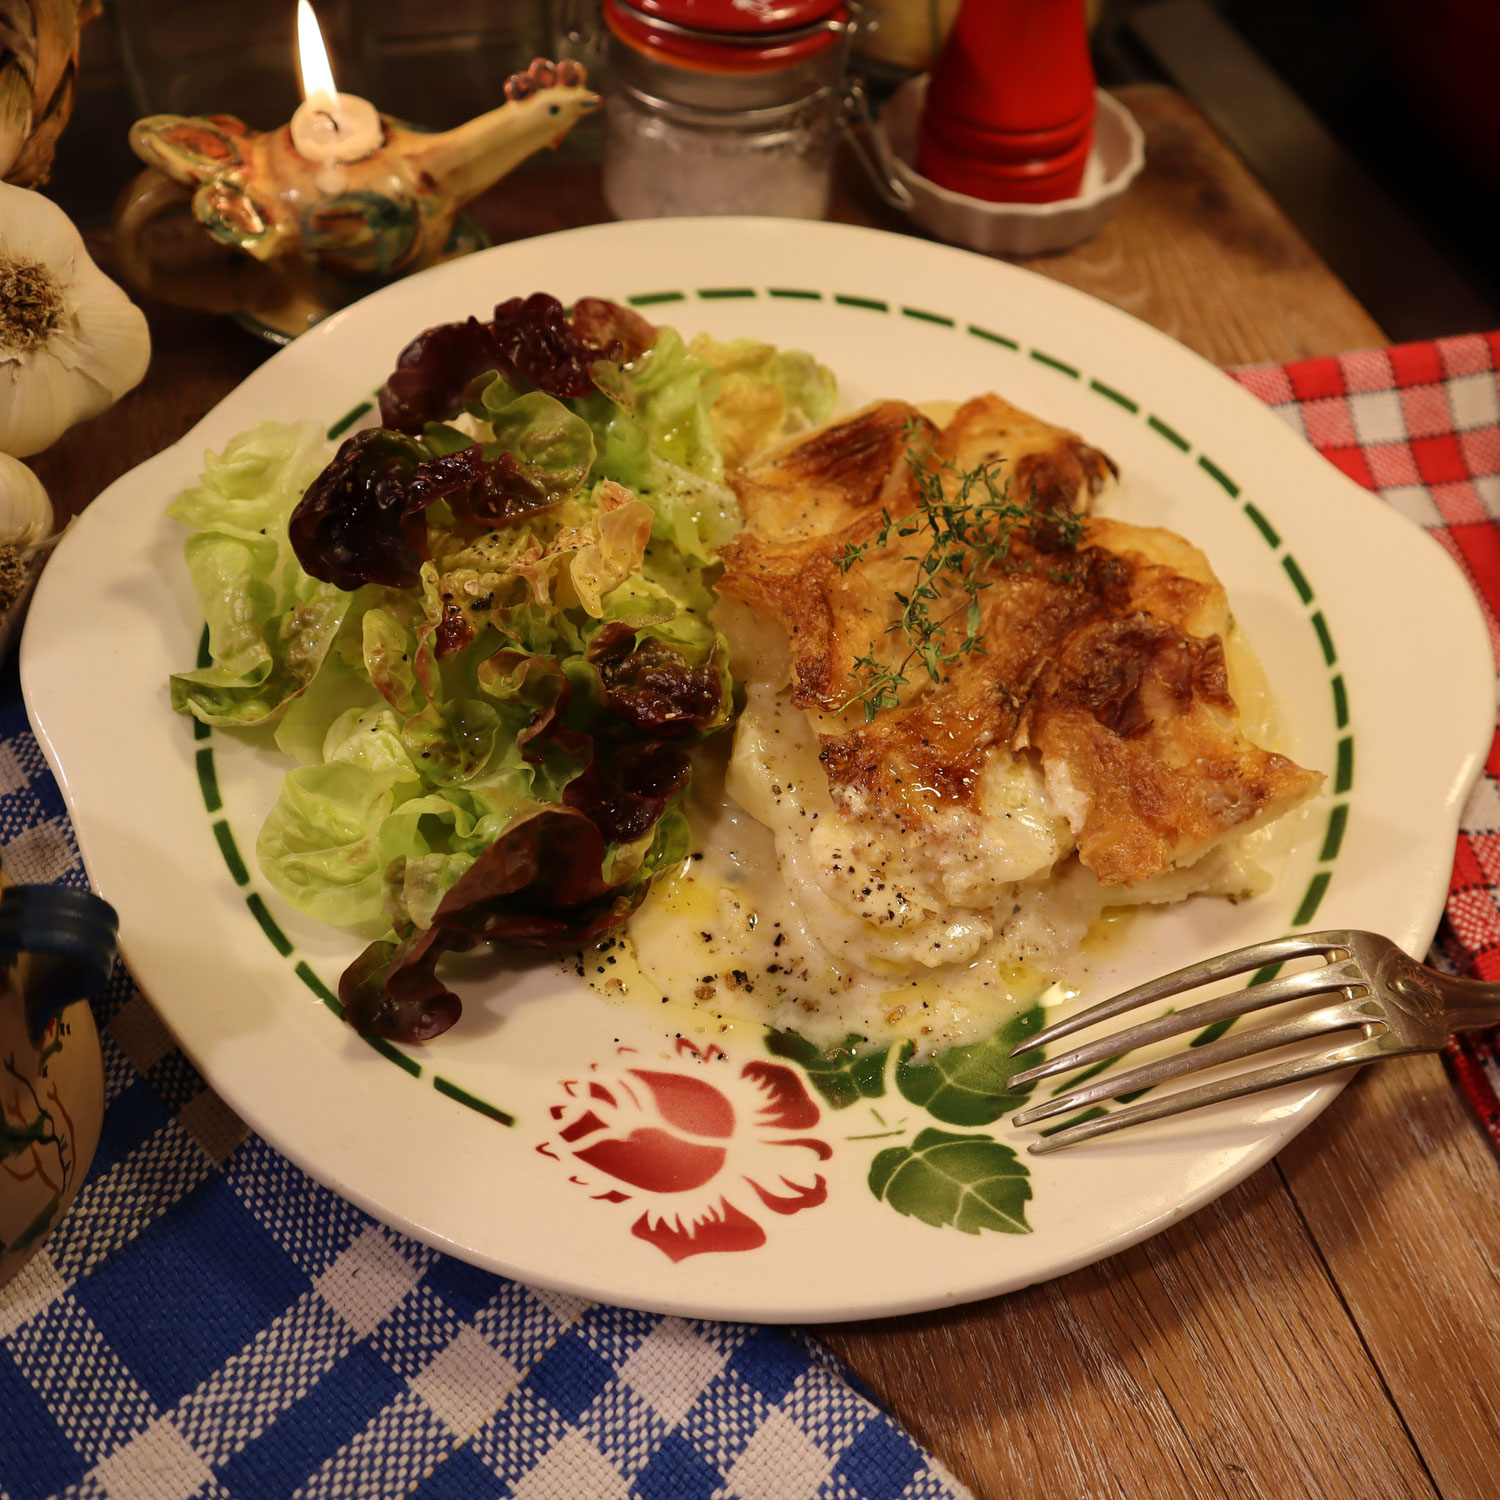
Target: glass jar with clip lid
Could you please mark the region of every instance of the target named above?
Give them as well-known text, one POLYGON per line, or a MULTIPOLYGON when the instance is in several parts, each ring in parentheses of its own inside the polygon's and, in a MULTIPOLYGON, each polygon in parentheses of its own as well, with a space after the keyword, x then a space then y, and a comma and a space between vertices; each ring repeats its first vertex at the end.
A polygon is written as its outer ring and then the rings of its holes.
POLYGON ((737 214, 819 218, 826 213, 849 47, 860 20, 858 6, 846 0, 603 0, 612 80, 605 111, 604 195, 617 218, 737 214))

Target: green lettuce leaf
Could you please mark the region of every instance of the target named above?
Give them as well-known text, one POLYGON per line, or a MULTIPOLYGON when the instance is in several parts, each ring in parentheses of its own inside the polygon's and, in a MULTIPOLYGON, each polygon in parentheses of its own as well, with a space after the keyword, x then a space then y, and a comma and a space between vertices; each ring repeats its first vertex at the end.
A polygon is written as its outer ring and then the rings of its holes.
POLYGON ((260 868, 276 890, 297 908, 315 918, 341 927, 381 920, 384 860, 381 831, 404 789, 408 795, 417 787, 416 777, 391 766, 381 771, 346 761, 298 767, 286 775, 279 798, 262 827, 255 849, 260 868))
MULTIPOLYGON (((334 722, 350 709, 364 709, 380 706, 382 699, 365 672, 351 663, 337 641, 325 658, 323 666, 303 693, 290 701, 275 725, 274 737, 277 748, 301 764, 315 764, 325 759, 325 741, 334 722)), ((351 622, 359 623, 351 611, 341 632, 341 638, 348 634, 351 622)))
MULTIPOLYGON (((421 716, 403 721, 387 705, 343 712, 326 733, 323 762, 291 771, 256 843, 260 866, 277 891, 305 913, 336 925, 358 925, 383 919, 395 927, 426 924, 445 893, 520 811, 539 805, 525 794, 530 768, 520 761, 513 738, 497 753, 486 747, 483 759, 500 762, 468 787, 432 785, 427 745, 441 742, 441 730, 425 740, 415 726, 430 726, 421 716)), ((444 754, 480 753, 466 738, 469 719, 481 725, 479 741, 493 741, 499 717, 484 704, 443 704, 456 728, 444 754)))
POLYGON ((266 423, 231 440, 221 455, 208 454, 200 483, 174 500, 167 513, 194 529, 184 545, 189 574, 209 628, 209 666, 173 675, 170 686, 173 707, 212 725, 251 726, 271 721, 310 684, 318 672, 349 609, 352 596, 303 574, 287 539, 286 520, 327 456, 312 424, 266 423))
POLYGON ((519 460, 524 472, 552 499, 561 499, 576 492, 584 483, 595 459, 594 436, 587 422, 555 398, 537 390, 520 395, 499 375, 494 374, 479 381, 466 406, 471 413, 488 423, 494 438, 483 446, 487 460, 507 452, 519 460))
POLYGON ((652 451, 667 463, 708 480, 723 480, 724 466, 709 413, 720 384, 715 366, 691 350, 674 329, 662 327, 650 349, 620 369, 620 383, 612 393, 631 411, 644 429, 652 451))
POLYGON ((709 414, 724 464, 735 468, 783 436, 826 422, 833 413, 837 390, 833 374, 802 350, 786 350, 748 337, 721 343, 702 333, 693 340, 690 350, 713 367, 721 377, 709 414))
POLYGON ((285 520, 308 486, 326 464, 328 450, 314 423, 265 422, 232 438, 221 454, 207 453, 199 483, 178 496, 167 508, 167 514, 193 531, 210 531, 254 541, 268 536, 283 549, 283 561, 292 571, 300 573, 285 537, 285 520))
POLYGON ((733 492, 723 480, 723 464, 708 413, 718 376, 706 362, 690 358, 674 334, 663 361, 654 365, 655 349, 630 366, 596 365, 599 393, 572 404, 595 433, 597 448, 594 477, 611 479, 633 491, 654 512, 653 537, 671 544, 696 563, 707 563, 737 529, 741 519, 733 492))

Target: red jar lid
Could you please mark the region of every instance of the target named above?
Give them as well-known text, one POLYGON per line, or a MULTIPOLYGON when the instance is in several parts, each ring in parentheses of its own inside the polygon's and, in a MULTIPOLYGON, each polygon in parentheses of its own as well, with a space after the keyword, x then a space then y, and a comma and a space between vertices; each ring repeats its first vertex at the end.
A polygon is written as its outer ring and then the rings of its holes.
POLYGON ((678 26, 714 33, 736 33, 750 35, 797 29, 818 23, 843 7, 843 0, 620 0, 621 7, 678 26))
POLYGON ((792 65, 834 46, 849 18, 845 0, 705 0, 604 0, 603 17, 610 32, 621 42, 661 62, 708 72, 763 72, 792 65))

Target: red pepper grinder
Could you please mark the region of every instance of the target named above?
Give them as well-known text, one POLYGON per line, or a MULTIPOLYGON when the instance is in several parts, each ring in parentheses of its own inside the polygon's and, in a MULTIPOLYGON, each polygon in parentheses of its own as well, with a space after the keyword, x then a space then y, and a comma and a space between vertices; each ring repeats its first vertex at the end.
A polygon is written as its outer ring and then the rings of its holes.
POLYGON ((947 42, 929 78, 919 141, 918 171, 937 185, 987 201, 1040 203, 1078 197, 1091 146, 1095 108, 1095 81, 1089 54, 1084 0, 964 0, 947 42))

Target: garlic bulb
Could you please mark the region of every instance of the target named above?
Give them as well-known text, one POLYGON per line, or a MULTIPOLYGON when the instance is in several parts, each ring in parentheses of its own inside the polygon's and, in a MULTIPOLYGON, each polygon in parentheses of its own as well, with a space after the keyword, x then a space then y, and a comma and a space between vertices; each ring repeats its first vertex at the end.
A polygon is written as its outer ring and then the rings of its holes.
POLYGON ((0 452, 24 457, 47 447, 71 425, 102 412, 141 380, 149 360, 150 344, 144 316, 90 258, 76 229, 59 207, 33 191, 0 182, 0 452))
MULTIPOLYGON (((52 534, 53 510, 45 489, 31 469, 16 458, 0 452, 0 618, 27 592, 39 565, 39 554, 56 539, 52 534)), ((8 621, 0 627, 0 648, 7 641, 10 632, 8 621)))
POLYGON ((10 545, 29 555, 50 537, 53 519, 53 510, 46 490, 32 469, 17 459, 0 451, 0 545, 10 545))

